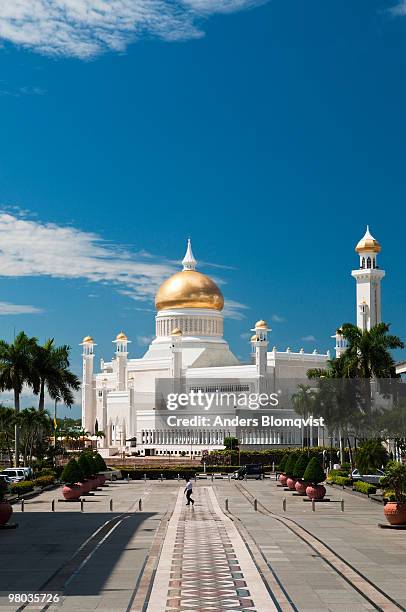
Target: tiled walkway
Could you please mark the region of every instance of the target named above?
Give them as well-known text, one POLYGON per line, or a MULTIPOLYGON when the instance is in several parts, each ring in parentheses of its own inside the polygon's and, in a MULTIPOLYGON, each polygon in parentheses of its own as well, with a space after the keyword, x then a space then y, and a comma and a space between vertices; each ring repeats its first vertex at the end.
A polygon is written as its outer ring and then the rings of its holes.
POLYGON ((176 507, 168 528, 148 607, 149 612, 169 612, 206 610, 215 611, 271 611, 276 609, 246 548, 232 521, 222 513, 212 489, 207 487, 201 487, 194 507, 186 507, 181 490, 178 496, 176 507))

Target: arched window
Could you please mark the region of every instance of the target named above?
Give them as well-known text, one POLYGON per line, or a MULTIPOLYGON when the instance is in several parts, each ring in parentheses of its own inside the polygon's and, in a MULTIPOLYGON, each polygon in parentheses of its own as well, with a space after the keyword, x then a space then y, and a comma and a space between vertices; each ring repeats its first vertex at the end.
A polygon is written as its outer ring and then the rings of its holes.
POLYGON ((370 269, 371 267, 371 259, 369 256, 367 259, 367 268, 370 269))
POLYGON ((361 268, 364 269, 365 267, 365 257, 362 257, 361 264, 361 268))

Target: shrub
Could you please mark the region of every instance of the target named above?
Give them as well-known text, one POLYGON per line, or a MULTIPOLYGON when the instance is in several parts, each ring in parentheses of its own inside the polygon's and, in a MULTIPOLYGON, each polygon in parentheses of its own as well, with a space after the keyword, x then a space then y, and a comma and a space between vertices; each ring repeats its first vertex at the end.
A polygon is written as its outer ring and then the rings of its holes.
POLYGON ((295 464, 293 472, 293 477, 298 479, 302 479, 307 466, 309 462, 309 459, 305 453, 301 453, 295 464))
POLYGON ((328 476, 328 480, 333 482, 335 477, 339 476, 340 477, 348 477, 348 471, 343 469, 338 470, 333 469, 329 471, 328 476))
POLYGON ((285 453, 282 458, 279 465, 279 470, 283 473, 286 467, 286 464, 289 457, 290 456, 286 453, 285 453))
POLYGON ((2 502, 4 500, 5 496, 8 491, 8 486, 6 481, 2 479, 0 479, 0 502, 2 502))
POLYGON ((84 477, 84 474, 79 463, 73 457, 65 467, 62 473, 61 478, 62 481, 68 484, 73 484, 82 481, 84 477))
POLYGON ((37 478, 45 476, 50 476, 54 477, 55 475, 55 473, 54 469, 50 468, 43 468, 36 473, 36 478, 37 478))
POLYGON ((90 477, 97 472, 96 467, 94 464, 94 460, 88 452, 82 452, 77 462, 85 478, 89 478, 90 477))
POLYGON ((34 486, 35 486, 33 481, 25 480, 27 481, 22 481, 14 483, 12 483, 10 487, 10 491, 19 495, 19 496, 34 490, 34 486))
POLYGON ((293 477, 293 474, 296 462, 298 458, 298 454, 296 453, 291 453, 289 456, 285 466, 285 474, 290 477, 293 477))
POLYGON ((377 439, 366 440, 358 449, 356 456, 356 464, 361 474, 369 473, 377 468, 379 468, 387 463, 388 459, 388 454, 386 450, 383 446, 381 440, 377 439))
POLYGON ((325 480, 325 474, 317 458, 313 457, 310 461, 305 471, 303 476, 303 480, 307 482, 311 482, 313 485, 317 485, 325 480))
POLYGON ((96 453, 94 457, 94 459, 97 469, 98 472, 102 472, 107 470, 107 466, 104 460, 100 454, 98 453, 96 453))
POLYGON ((330 480, 330 477, 329 480, 334 484, 336 484, 342 486, 351 486, 353 481, 349 478, 345 476, 333 476, 330 480))
POLYGON ((389 461, 386 467, 384 476, 381 479, 381 485, 384 490, 391 489, 394 493, 395 501, 400 502, 406 501, 406 465, 403 465, 394 461, 389 461))
POLYGON ((43 488, 50 485, 54 484, 54 480, 55 480, 53 475, 42 475, 44 476, 40 476, 33 481, 36 487, 37 486, 43 488))
POLYGON ((368 495, 377 493, 376 492, 377 488, 375 485, 368 483, 360 481, 356 482, 355 481, 353 488, 357 491, 368 495))

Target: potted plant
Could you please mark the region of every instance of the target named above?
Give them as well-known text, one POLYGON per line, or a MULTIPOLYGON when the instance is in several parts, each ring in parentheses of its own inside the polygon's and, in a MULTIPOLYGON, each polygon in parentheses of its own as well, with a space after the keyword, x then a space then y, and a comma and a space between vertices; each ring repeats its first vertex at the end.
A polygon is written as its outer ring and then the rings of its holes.
POLYGON ((107 467, 105 462, 101 455, 97 452, 94 457, 94 460, 96 464, 98 474, 97 475, 99 482, 100 486, 104 485, 106 480, 106 476, 104 474, 100 474, 100 472, 107 471, 107 467))
POLYGON ((82 478, 80 482, 84 494, 89 493, 93 487, 93 482, 91 479, 93 468, 92 464, 88 461, 88 453, 82 452, 77 462, 82 473, 82 478))
POLYGON ((295 487, 296 492, 300 495, 306 495, 306 489, 309 483, 303 480, 303 477, 306 469, 309 462, 309 459, 306 453, 302 452, 296 462, 293 471, 293 475, 296 480, 295 487))
POLYGON ((324 498, 326 491, 325 487, 321 484, 325 479, 325 474, 317 458, 313 457, 308 464, 305 471, 303 476, 303 480, 310 483, 306 488, 306 494, 309 499, 319 500, 324 498))
POLYGON ((285 467, 285 471, 287 476, 287 483, 286 483, 289 489, 293 491, 295 490, 295 486, 296 480, 294 477, 294 470, 296 462, 298 458, 298 454, 296 452, 292 452, 289 456, 285 467))
POLYGON ((7 524, 9 520, 12 515, 13 511, 11 504, 6 500, 5 496, 8 491, 8 487, 7 483, 4 479, 0 479, 0 525, 2 526, 7 524))
POLYGON ((81 483, 83 479, 83 474, 76 460, 73 457, 65 467, 61 475, 61 479, 65 484, 62 490, 63 497, 67 500, 75 500, 79 498, 83 491, 81 483))
POLYGON ((280 483, 282 486, 286 486, 287 478, 285 471, 286 464, 289 456, 286 452, 283 456, 279 465, 280 474, 278 479, 280 483))
POLYGON ((391 525, 406 525, 406 465, 403 465, 394 461, 389 461, 385 469, 385 473, 380 482, 383 489, 393 491, 395 500, 386 502, 384 508, 384 513, 386 518, 391 525))
POLYGON ((86 452, 86 458, 88 462, 89 466, 89 479, 91 483, 91 490, 95 490, 99 487, 100 483, 99 479, 97 475, 98 469, 94 456, 92 452, 86 452))

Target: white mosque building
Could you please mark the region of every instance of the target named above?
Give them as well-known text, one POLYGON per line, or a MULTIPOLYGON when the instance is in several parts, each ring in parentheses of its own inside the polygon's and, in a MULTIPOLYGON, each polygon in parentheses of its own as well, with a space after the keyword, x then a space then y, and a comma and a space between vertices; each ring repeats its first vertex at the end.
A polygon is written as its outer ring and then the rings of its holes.
MULTIPOLYGON (((270 330, 265 320, 260 320, 253 326, 251 363, 242 364, 233 353, 224 337, 223 295, 213 280, 196 270, 196 263, 189 239, 182 269, 163 282, 156 295, 155 302, 157 313, 155 319, 156 336, 143 357, 136 359, 129 358, 129 340, 123 331, 114 339, 115 355, 110 361, 101 360, 100 371, 94 372, 95 342, 91 336, 86 336, 81 345, 83 349, 82 422, 84 428, 92 434, 102 430, 106 436, 98 441, 101 453, 106 456, 121 453, 147 455, 175 455, 200 456, 203 451, 224 448, 224 437, 237 434, 242 448, 262 449, 271 446, 288 446, 301 444, 301 431, 291 427, 270 427, 260 428, 234 426, 229 419, 226 426, 168 424, 168 410, 158 389, 200 390, 227 393, 281 393, 285 381, 304 381, 309 368, 323 368, 330 357, 329 353, 305 352, 303 348, 298 352, 277 350, 268 346, 270 330)), ((381 295, 380 284, 385 273, 376 265, 380 246, 368 230, 356 247, 360 259, 359 268, 351 272, 356 281, 357 324, 367 330, 381 320, 381 295)), ((287 397, 272 411, 275 417, 295 414, 287 397)), ((345 342, 338 331, 335 335, 337 356, 345 349, 345 342)), ((327 443, 318 427, 312 436, 312 442, 327 443)), ((232 405, 226 415, 231 419, 242 411, 232 405)))

